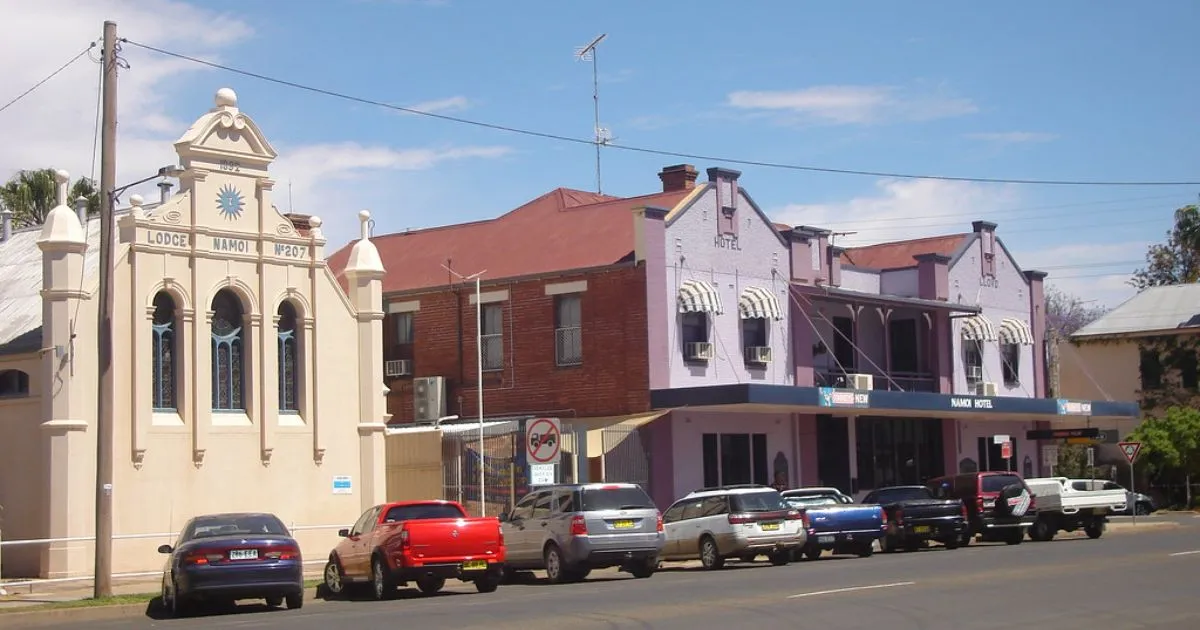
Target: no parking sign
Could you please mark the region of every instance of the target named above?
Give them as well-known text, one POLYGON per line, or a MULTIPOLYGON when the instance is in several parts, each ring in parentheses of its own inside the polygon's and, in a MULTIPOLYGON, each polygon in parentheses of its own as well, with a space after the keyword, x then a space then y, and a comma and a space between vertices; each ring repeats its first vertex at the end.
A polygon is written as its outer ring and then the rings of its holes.
POLYGON ((561 451, 561 421, 556 418, 536 418, 528 421, 526 431, 526 446, 529 464, 555 464, 559 462, 561 451))

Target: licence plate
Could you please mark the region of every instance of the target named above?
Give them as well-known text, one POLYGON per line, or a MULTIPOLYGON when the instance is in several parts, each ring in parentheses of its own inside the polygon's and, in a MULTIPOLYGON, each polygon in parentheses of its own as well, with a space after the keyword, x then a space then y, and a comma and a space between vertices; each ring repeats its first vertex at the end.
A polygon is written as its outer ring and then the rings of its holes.
POLYGON ((929 533, 931 530, 930 526, 915 526, 913 529, 914 533, 921 534, 929 533))
POLYGON ((258 559, 258 549, 235 549, 229 551, 228 556, 230 560, 253 560, 258 559))
POLYGON ((616 529, 631 529, 635 527, 635 522, 632 520, 618 520, 613 522, 613 527, 616 529))
POLYGON ((818 543, 821 544, 834 543, 835 537, 831 535, 825 536, 818 536, 818 543))
POLYGON ((780 523, 776 522, 770 522, 766 523, 762 523, 760 528, 764 531, 778 531, 780 528, 780 523))
POLYGON ((465 571, 487 570, 487 561, 483 560, 472 560, 470 561, 466 561, 462 563, 462 570, 465 571))

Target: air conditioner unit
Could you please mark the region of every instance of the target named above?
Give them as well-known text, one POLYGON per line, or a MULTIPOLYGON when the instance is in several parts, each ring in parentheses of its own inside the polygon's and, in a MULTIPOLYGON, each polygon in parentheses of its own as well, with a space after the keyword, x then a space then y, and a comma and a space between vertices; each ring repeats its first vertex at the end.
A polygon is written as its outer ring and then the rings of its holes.
POLYGON ((412 364, 411 360, 391 360, 385 362, 385 377, 395 377, 408 376, 412 374, 412 364))
POLYGON ((419 422, 432 422, 446 416, 446 402, 445 379, 440 376, 414 378, 413 383, 414 421, 419 422))
POLYGON ((744 359, 747 364, 767 364, 771 362, 772 356, 771 347, 767 346, 748 346, 744 348, 744 359))
POLYGON ((867 374, 849 374, 852 389, 859 390, 874 390, 873 375, 867 374))
POLYGON ((983 371, 982 366, 966 366, 966 372, 967 378, 971 380, 981 380, 983 377, 983 371))
POLYGON ((993 382, 981 382, 976 384, 975 389, 975 395, 993 397, 997 395, 997 385, 993 382))
POLYGON ((713 344, 710 342, 685 342, 684 349, 685 358, 689 360, 710 360, 714 357, 713 344))

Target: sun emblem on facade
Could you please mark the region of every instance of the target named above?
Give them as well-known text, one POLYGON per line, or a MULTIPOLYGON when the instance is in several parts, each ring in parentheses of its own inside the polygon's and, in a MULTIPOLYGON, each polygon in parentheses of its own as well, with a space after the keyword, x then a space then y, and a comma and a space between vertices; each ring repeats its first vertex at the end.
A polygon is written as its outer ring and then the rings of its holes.
POLYGON ((244 207, 244 202, 241 194, 233 185, 227 184, 221 188, 217 197, 217 208, 220 214, 225 218, 229 220, 234 220, 241 217, 244 207))

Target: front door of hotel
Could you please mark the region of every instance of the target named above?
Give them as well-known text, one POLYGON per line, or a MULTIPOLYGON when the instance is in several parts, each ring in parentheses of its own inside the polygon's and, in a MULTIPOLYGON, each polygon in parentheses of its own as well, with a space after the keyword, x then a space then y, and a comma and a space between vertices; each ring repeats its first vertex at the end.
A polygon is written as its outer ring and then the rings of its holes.
POLYGON ((996 443, 992 437, 982 436, 977 438, 978 456, 978 467, 984 471, 1014 471, 1021 472, 1021 467, 1017 465, 1019 461, 1018 444, 1015 440, 1011 442, 1012 451, 1010 459, 1005 460, 1002 455, 1003 448, 1002 444, 996 443))
POLYGON ((895 418, 863 416, 856 419, 856 446, 859 490, 899 485, 921 484, 927 480, 944 474, 942 421, 937 419, 913 418, 895 418))

